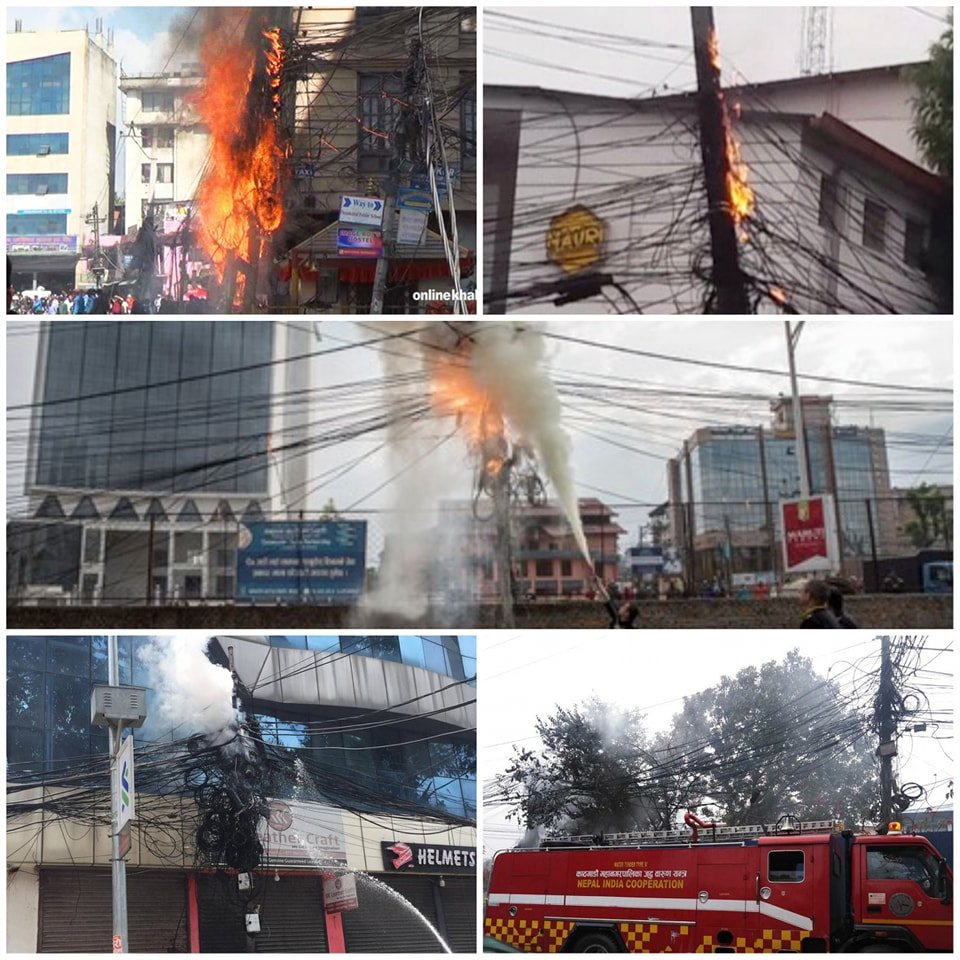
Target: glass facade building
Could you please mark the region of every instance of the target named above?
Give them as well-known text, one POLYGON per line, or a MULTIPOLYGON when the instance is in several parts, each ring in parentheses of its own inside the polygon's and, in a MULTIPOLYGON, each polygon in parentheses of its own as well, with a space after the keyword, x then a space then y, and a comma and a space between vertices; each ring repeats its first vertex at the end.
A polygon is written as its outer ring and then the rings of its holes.
MULTIPOLYGON (((284 704, 255 699, 251 702, 265 742, 293 753, 319 784, 325 779, 351 785, 359 794, 438 808, 459 817, 475 819, 477 790, 475 734, 471 731, 440 730, 430 718, 377 713, 378 722, 357 723, 356 708, 344 723, 335 710, 320 704, 284 704)), ((103 636, 13 636, 7 642, 7 775, 19 778, 83 765, 91 758, 105 758, 107 751, 107 730, 90 725, 90 696, 92 685, 108 683, 107 637, 103 636)), ((395 659, 381 654, 402 638, 407 655, 403 662, 475 684, 476 654, 475 637, 270 637, 273 646, 395 659)), ((137 652, 154 637, 118 637, 120 682, 148 688, 148 724, 133 731, 135 742, 146 742, 159 735, 150 722, 152 698, 151 678, 137 652)), ((294 797, 297 783, 280 783, 278 797, 294 797)), ((309 669, 323 670, 323 661, 317 661, 309 669)))
POLYGON ((8 156, 64 155, 69 153, 69 135, 66 131, 57 133, 42 133, 8 134, 6 138, 6 148, 8 156))
POLYGON ((33 478, 37 486, 49 488, 167 493, 267 494, 268 488, 267 449, 270 420, 272 324, 252 321, 124 321, 114 322, 50 323, 47 328, 39 410, 35 426, 36 460, 33 478))
POLYGON ((71 56, 69 52, 51 56, 8 63, 7 68, 7 116, 49 115, 70 114, 70 84, 71 56))
MULTIPOLYGON (((768 510, 777 543, 782 540, 778 502, 800 496, 800 471, 796 439, 776 432, 743 427, 701 429, 689 443, 689 480, 683 458, 678 461, 679 493, 684 503, 692 503, 694 537, 713 536, 725 544, 730 540, 739 557, 717 558, 721 566, 733 559, 733 572, 773 568, 768 545, 758 540, 753 546, 741 542, 752 533, 768 538, 768 510)), ((870 554, 870 518, 866 501, 880 502, 890 491, 883 430, 869 428, 819 425, 805 430, 811 494, 835 494, 839 510, 839 536, 843 556, 862 557, 870 554)))

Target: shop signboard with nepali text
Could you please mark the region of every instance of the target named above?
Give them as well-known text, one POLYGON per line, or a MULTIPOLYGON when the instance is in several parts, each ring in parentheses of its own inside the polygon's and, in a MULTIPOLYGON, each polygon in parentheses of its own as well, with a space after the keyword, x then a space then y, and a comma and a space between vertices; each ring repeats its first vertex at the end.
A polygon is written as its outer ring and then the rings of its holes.
POLYGON ((817 572, 829 571, 837 566, 838 542, 832 496, 819 495, 807 498, 784 499, 780 503, 783 534, 784 573, 817 572))
POLYGON ((337 603, 355 601, 362 593, 365 575, 366 521, 329 520, 325 521, 267 521, 241 525, 238 538, 237 565, 237 597, 244 600, 284 603, 337 603))

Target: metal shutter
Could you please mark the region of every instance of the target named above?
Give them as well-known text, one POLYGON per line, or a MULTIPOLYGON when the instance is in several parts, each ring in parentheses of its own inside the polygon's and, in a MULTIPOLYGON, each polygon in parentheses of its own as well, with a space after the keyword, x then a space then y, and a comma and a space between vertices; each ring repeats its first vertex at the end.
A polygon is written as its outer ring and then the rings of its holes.
POLYGON ((436 928, 437 922, 432 889, 433 878, 425 876, 403 877, 380 875, 373 878, 357 873, 359 909, 342 913, 345 940, 347 953, 418 953, 443 952, 442 948, 418 914, 411 909, 410 904, 436 928), (397 897, 394 890, 402 896, 397 897))
POLYGON ((478 927, 475 877, 445 877, 445 886, 439 891, 448 939, 448 944, 453 952, 462 953, 476 953, 478 927))
MULTIPOLYGON (((99 869, 44 869, 40 870, 40 933, 39 952, 112 952, 112 885, 110 872, 99 869)), ((130 870, 127 874, 129 952, 186 952, 188 948, 188 925, 185 875, 179 872, 130 870)))
MULTIPOLYGON (((280 953, 292 952, 313 953, 327 953, 326 929, 322 898, 322 881, 307 877, 282 877, 278 883, 270 872, 259 875, 265 891, 260 899, 261 933, 250 938, 255 952, 280 953)), ((198 896, 201 952, 239 953, 248 952, 248 940, 235 874, 198 876, 198 896)))
POLYGON ((255 951, 263 953, 282 953, 289 952, 312 953, 328 953, 325 915, 322 896, 322 880, 300 877, 281 877, 279 883, 268 876, 261 909, 261 933, 255 938, 255 951))
POLYGON ((201 953, 242 953, 247 951, 247 941, 241 909, 237 894, 237 877, 224 874, 211 875, 198 875, 197 882, 200 945, 201 953))

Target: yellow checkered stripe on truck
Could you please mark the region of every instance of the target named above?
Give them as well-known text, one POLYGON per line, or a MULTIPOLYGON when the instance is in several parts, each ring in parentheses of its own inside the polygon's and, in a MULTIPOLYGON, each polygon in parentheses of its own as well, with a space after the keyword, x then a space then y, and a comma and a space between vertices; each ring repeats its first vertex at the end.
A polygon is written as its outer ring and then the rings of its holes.
MULTIPOLYGON (((744 937, 737 937, 734 941, 735 951, 745 953, 767 953, 784 951, 791 952, 799 952, 803 940, 810 936, 810 932, 793 929, 782 930, 764 929, 759 937, 748 943, 748 939, 744 937)), ((696 948, 695 953, 713 953, 718 945, 712 936, 707 935, 696 948)))
POLYGON ((622 938, 628 952, 650 953, 655 952, 673 952, 670 945, 671 933, 679 932, 680 937, 686 938, 689 932, 689 926, 683 925, 679 927, 647 923, 632 923, 624 922, 617 925, 622 938))
POLYGON ((507 918, 495 918, 486 917, 485 922, 485 934, 519 949, 548 953, 559 952, 574 925, 572 921, 507 918))

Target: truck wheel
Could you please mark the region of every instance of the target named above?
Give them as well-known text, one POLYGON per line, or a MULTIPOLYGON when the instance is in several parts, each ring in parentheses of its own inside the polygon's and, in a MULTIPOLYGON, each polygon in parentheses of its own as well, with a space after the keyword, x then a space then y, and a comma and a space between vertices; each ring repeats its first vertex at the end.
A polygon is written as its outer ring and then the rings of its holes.
POLYGON ((618 953, 623 951, 612 935, 601 931, 597 931, 584 934, 578 937, 570 952, 579 953, 618 953))
POLYGON ((894 953, 911 952, 902 945, 889 943, 887 944, 868 944, 861 947, 857 952, 883 952, 894 953))

